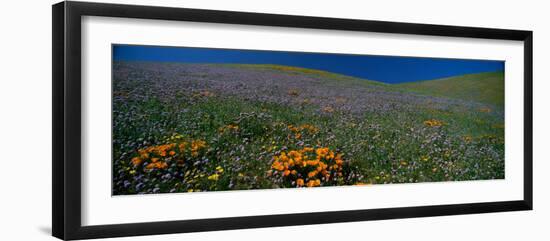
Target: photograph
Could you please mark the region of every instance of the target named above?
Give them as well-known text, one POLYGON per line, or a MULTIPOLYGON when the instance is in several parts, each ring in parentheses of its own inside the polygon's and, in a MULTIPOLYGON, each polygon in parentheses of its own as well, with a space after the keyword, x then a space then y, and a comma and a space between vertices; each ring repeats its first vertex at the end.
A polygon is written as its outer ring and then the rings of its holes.
POLYGON ((4 168, 0 178, 3 193, 0 204, 0 241, 98 240, 177 241, 235 240, 240 241, 331 241, 347 239, 433 241, 517 240, 549 240, 550 200, 550 163, 546 149, 550 133, 550 71, 545 71, 550 62, 550 15, 544 1, 372 1, 267 1, 49 0, 6 1, 2 9, 2 61, 1 126, 4 168))
POLYGON ((504 61, 471 59, 429 58, 425 57, 230 49, 112 44, 112 195, 120 195, 290 188, 335 187, 340 186, 490 180, 505 179, 504 155, 504 61))

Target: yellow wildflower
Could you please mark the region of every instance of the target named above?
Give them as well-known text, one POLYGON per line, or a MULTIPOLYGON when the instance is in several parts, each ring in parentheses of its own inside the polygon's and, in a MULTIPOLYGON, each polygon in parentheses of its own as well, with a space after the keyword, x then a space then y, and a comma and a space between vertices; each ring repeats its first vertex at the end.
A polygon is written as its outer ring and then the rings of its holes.
POLYGON ((434 127, 438 127, 443 125, 444 123, 441 121, 433 119, 428 120, 424 121, 424 124, 427 126, 434 127))
POLYGON ((482 108, 480 108, 479 111, 482 112, 487 113, 491 112, 491 109, 486 107, 482 108))
POLYGON ((217 181, 219 178, 219 174, 215 173, 216 174, 213 174, 207 177, 209 178, 207 178, 208 180, 217 181))

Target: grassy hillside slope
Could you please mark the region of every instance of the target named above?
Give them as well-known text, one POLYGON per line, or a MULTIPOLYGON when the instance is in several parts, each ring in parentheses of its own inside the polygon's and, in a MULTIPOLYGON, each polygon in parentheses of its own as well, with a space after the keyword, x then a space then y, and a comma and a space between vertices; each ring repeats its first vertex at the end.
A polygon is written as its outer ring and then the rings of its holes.
POLYGON ((466 100, 477 101, 482 103, 491 104, 498 106, 504 106, 504 72, 489 72, 487 73, 471 74, 446 78, 441 79, 397 84, 396 86, 422 94, 434 96, 438 96, 462 99, 466 100))
POLYGON ((327 79, 328 80, 342 80, 345 82, 340 82, 340 84, 355 84, 375 86, 383 86, 388 87, 389 85, 385 83, 346 75, 332 72, 314 69, 291 66, 268 64, 226 64, 226 66, 238 67, 247 69, 268 70, 279 72, 284 72, 289 73, 295 75, 302 75, 313 76, 327 79))
POLYGON ((494 97, 499 77, 489 74, 426 82, 415 84, 391 85, 322 71, 284 66, 265 65, 189 64, 144 62, 113 62, 113 195, 262 189, 421 182, 504 179, 504 118, 499 108, 483 103, 431 96, 427 94, 411 94, 409 88, 440 95, 470 99, 486 99, 475 95, 484 91, 475 88, 487 89, 489 96, 494 97))
POLYGON ((462 75, 433 80, 420 81, 398 84, 387 84, 382 82, 354 77, 320 70, 289 66, 266 64, 235 64, 231 67, 279 71, 299 75, 304 74, 330 80, 340 80, 338 84, 347 84, 354 85, 359 84, 365 86, 376 86, 399 91, 412 92, 425 95, 451 98, 477 102, 499 106, 500 107, 504 105, 504 72, 492 72, 462 75))

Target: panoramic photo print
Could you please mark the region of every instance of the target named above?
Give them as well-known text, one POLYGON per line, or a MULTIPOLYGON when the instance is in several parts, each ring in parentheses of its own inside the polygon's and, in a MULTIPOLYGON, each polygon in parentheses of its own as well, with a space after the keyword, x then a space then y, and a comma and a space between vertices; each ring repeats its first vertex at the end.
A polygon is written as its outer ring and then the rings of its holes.
POLYGON ((297 52, 129 45, 115 44, 112 48, 112 195, 289 188, 306 188, 336 186, 484 180, 504 179, 504 61, 297 52))

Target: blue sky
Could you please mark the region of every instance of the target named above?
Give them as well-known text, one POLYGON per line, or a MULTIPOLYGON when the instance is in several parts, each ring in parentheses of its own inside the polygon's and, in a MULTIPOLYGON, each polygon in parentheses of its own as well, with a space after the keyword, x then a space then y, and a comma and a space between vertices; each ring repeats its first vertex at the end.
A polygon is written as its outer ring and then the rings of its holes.
POLYGON ((119 45, 113 45, 113 60, 197 63, 232 63, 255 64, 275 64, 309 68, 333 72, 356 77, 388 83, 399 83, 435 79, 465 74, 496 71, 504 71, 504 61, 429 58, 363 55, 359 55, 273 51, 220 49, 204 48, 172 47, 119 45))

